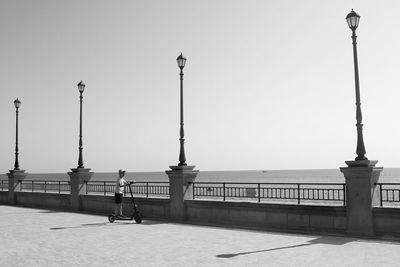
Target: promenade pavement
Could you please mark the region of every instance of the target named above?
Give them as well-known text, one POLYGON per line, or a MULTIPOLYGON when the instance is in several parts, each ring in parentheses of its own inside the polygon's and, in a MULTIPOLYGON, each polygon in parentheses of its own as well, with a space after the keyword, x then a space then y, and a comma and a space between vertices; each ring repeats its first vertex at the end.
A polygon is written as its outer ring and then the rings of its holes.
POLYGON ((291 234, 261 231, 202 226, 144 219, 141 225, 131 221, 108 222, 105 216, 77 213, 64 212, 0 205, 0 266, 140 266, 284 266, 380 266, 399 266, 400 258, 400 243, 395 241, 357 239, 359 238, 318 235, 291 234))

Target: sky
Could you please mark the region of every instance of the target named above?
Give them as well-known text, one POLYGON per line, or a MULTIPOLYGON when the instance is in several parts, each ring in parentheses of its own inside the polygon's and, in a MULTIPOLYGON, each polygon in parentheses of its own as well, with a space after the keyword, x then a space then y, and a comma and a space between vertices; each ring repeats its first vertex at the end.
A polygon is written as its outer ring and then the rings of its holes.
POLYGON ((400 2, 396 0, 372 1, 269 0, 137 1, 72 0, 68 1, 52 0, 1 0, 0 5, 0 30, 1 34, 0 65, 1 88, 0 107, 0 172, 5 173, 14 168, 15 138, 15 108, 13 102, 18 97, 22 103, 19 112, 19 167, 31 173, 66 172, 77 166, 79 139, 79 94, 77 85, 81 79, 87 85, 83 94, 83 165, 95 172, 109 172, 124 168, 128 171, 164 171, 179 163, 179 70, 176 59, 181 52, 187 59, 184 74, 184 114, 185 148, 187 163, 202 171, 233 170, 333 169, 345 166, 344 161, 356 158, 356 116, 352 39, 345 18, 352 8, 361 16, 357 41, 364 138, 368 158, 387 168, 400 166, 399 82, 400 36, 400 2))

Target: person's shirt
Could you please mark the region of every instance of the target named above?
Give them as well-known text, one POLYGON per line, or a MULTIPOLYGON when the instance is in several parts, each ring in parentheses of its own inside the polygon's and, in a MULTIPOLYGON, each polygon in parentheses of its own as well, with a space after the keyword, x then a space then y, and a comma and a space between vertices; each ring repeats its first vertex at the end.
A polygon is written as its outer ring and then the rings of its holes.
POLYGON ((115 193, 123 194, 124 192, 124 188, 126 187, 124 187, 127 183, 124 178, 119 177, 116 182, 115 187, 115 193))

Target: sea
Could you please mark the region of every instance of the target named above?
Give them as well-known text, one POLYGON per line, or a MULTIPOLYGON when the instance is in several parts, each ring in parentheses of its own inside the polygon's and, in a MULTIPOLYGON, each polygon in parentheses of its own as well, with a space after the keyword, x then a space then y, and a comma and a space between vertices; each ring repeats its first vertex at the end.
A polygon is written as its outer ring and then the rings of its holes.
MULTIPOLYGON (((197 182, 228 182, 261 183, 344 183, 344 177, 339 169, 302 169, 300 170, 250 170, 228 171, 200 171, 196 179, 197 182)), ((165 172, 127 172, 125 176, 125 180, 140 182, 168 182, 168 177, 165 172)), ((69 177, 67 173, 29 173, 24 180, 69 181, 69 177)), ((380 182, 393 183, 400 183, 400 168, 384 168, 380 178, 380 182)), ((118 176, 118 172, 95 172, 90 181, 114 181, 118 176)), ((8 180, 7 175, 1 174, 0 180, 8 180)))

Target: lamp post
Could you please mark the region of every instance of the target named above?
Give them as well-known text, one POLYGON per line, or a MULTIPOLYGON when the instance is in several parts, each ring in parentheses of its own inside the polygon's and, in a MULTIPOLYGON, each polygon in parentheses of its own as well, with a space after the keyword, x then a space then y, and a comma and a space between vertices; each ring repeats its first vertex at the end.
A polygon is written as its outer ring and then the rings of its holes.
POLYGON ((180 147, 179 162, 178 166, 186 166, 186 160, 184 148, 184 140, 185 142, 184 135, 184 128, 183 107, 183 68, 185 67, 186 59, 181 53, 178 57, 177 60, 178 66, 180 69, 180 140, 180 147))
POLYGON ((84 168, 83 162, 82 149, 82 108, 83 94, 85 87, 85 85, 82 80, 78 83, 78 89, 80 93, 80 125, 79 144, 79 152, 78 167, 76 168, 84 168))
POLYGON ((81 205, 81 200, 80 196, 86 194, 86 189, 87 183, 91 178, 95 172, 90 172, 91 168, 85 168, 83 164, 82 147, 82 111, 83 93, 85 88, 85 84, 81 80, 77 85, 80 95, 80 121, 79 144, 79 151, 78 168, 71 168, 72 172, 68 172, 70 179, 70 205, 72 210, 76 211, 81 210, 82 206, 81 205))
POLYGON ((19 108, 21 104, 21 102, 18 98, 14 101, 14 105, 16 109, 16 138, 15 155, 15 159, 14 170, 21 170, 19 169, 18 152, 18 118, 19 108))
POLYGON ((187 209, 184 202, 187 200, 193 199, 194 186, 193 185, 199 171, 194 169, 195 165, 187 165, 184 148, 184 131, 183 108, 183 68, 185 67, 186 59, 181 53, 176 60, 179 68, 180 68, 180 140, 180 147, 179 162, 177 166, 169 166, 171 170, 167 170, 166 173, 169 179, 169 192, 170 196, 169 207, 169 218, 176 220, 185 220, 187 217, 187 209))
POLYGON ((356 150, 357 156, 355 159, 357 161, 363 160, 367 160, 367 157, 365 157, 366 152, 364 144, 363 135, 363 131, 362 116, 360 98, 359 80, 358 67, 356 39, 357 39, 356 30, 359 24, 360 17, 353 9, 346 17, 348 25, 352 31, 353 48, 354 64, 355 82, 356 100, 356 116, 357 124, 356 122, 357 132, 357 146, 356 150))

